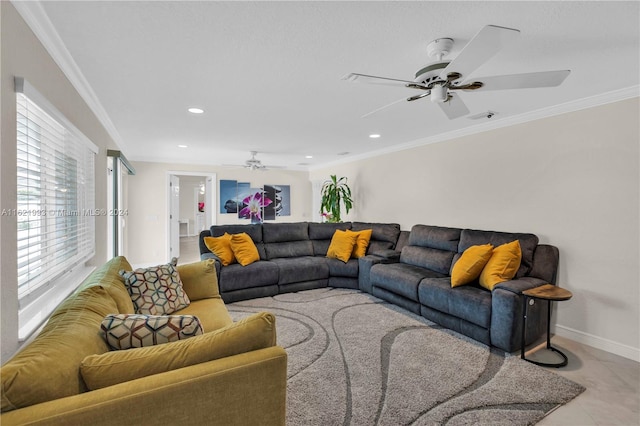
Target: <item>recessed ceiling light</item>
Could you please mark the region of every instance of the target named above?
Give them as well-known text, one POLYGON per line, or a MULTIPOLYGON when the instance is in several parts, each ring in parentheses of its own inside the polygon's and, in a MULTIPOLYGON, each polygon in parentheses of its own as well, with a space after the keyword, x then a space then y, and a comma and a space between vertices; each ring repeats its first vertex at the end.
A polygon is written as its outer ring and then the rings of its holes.
POLYGON ((180 148, 186 148, 189 146, 181 144, 177 146, 180 148))
POLYGON ((311 155, 306 155, 305 158, 307 159, 311 159, 314 157, 311 155))
POLYGON ((188 109, 188 112, 195 114, 200 114, 204 113, 204 110, 199 108, 193 107, 192 107, 188 109))
POLYGON ((369 137, 373 139, 378 138, 382 137, 381 136, 380 134, 370 134, 369 137))

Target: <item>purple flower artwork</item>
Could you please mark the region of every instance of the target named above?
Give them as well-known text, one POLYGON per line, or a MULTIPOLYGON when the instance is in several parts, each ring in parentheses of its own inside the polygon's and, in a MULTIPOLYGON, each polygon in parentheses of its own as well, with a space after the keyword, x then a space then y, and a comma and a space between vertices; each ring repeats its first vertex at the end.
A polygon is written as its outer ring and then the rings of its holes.
POLYGON ((269 206, 273 201, 265 196, 262 189, 252 189, 251 194, 242 200, 244 207, 239 211, 238 216, 240 218, 247 219, 251 219, 251 223, 261 223, 263 220, 262 214, 264 207, 269 206))

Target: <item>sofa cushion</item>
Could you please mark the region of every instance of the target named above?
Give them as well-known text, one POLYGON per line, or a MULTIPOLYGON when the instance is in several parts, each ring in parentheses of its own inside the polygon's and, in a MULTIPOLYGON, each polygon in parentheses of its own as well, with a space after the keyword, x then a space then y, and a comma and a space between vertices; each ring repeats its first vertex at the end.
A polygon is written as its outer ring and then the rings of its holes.
POLYGON ((372 229, 367 229, 359 231, 351 231, 347 230, 347 233, 352 233, 356 234, 357 238, 351 254, 351 257, 356 259, 365 256, 367 251, 372 234, 372 229))
POLYGON ((295 241, 309 240, 308 227, 308 222, 298 222, 296 223, 265 223, 262 225, 263 237, 263 243, 273 243, 295 241))
POLYGON ((481 286, 491 291, 498 284, 505 281, 511 280, 515 275, 520 266, 522 254, 519 241, 515 241, 499 246, 494 249, 491 257, 482 271, 479 280, 481 286))
POLYGON ((378 264, 373 266, 370 271, 370 278, 373 286, 382 288, 409 299, 418 302, 418 284, 425 278, 436 278, 447 276, 438 272, 413 265, 402 263, 392 263, 390 264, 378 264))
POLYGON ((276 342, 275 317, 271 313, 263 312, 252 315, 222 329, 188 339, 161 345, 87 356, 80 365, 81 374, 89 389, 93 390, 176 369, 255 350, 273 346, 276 342))
POLYGON ((451 286, 455 287, 467 284, 472 282, 478 278, 493 253, 493 246, 489 244, 472 246, 465 250, 453 265, 451 273, 451 286))
POLYGON ((245 266, 260 260, 260 256, 256 246, 250 236, 247 233, 231 234, 230 243, 235 259, 240 265, 245 266))
POLYGON ((215 267, 215 262, 212 258, 203 261, 180 265, 176 267, 182 282, 184 291, 192 303, 198 300, 210 298, 220 298, 218 284, 218 280, 215 267))
POLYGON ((140 314, 157 315, 170 314, 178 310, 187 306, 190 302, 188 296, 184 293, 178 272, 172 264, 167 264, 146 268, 139 268, 133 271, 119 271, 124 279, 135 308, 135 312, 140 314))
POLYGON ((443 274, 448 275, 451 268, 451 264, 455 253, 449 251, 432 248, 409 245, 404 247, 402 250, 400 258, 400 262, 436 271, 443 274))
MULTIPOLYGON (((400 234, 400 225, 391 223, 375 223, 353 222, 351 228, 352 231, 360 231, 368 229, 372 229, 372 240, 382 243, 388 243, 386 248, 394 249, 400 234)), ((371 250, 366 253, 371 254, 371 250)))
POLYGON ((521 233, 511 233, 488 231, 464 229, 461 233, 459 246, 457 251, 462 252, 472 245, 491 244, 495 247, 517 240, 519 241, 521 247, 522 257, 521 264, 514 278, 520 278, 528 274, 533 264, 533 259, 535 251, 539 241, 537 236, 533 234, 521 233))
POLYGON ((282 258, 274 259, 270 262, 278 266, 279 276, 278 285, 325 279, 329 278, 329 268, 325 259, 317 257, 312 257, 287 258, 282 258))
POLYGON ((379 255, 379 253, 383 253, 393 249, 394 244, 390 242, 372 240, 371 239, 367 249, 367 254, 379 255))
POLYGON ((226 233, 219 237, 204 237, 204 242, 209 251, 210 251, 217 256, 223 266, 228 266, 236 261, 233 251, 231 247, 231 234, 226 233))
POLYGON ((269 285, 274 285, 278 283, 279 269, 274 262, 260 260, 244 267, 239 264, 234 264, 221 268, 219 286, 221 292, 225 292, 243 289, 253 287, 259 287, 269 285))
POLYGON ((326 257, 340 260, 346 263, 350 258, 357 240, 358 234, 348 231, 336 230, 330 244, 326 254, 326 257))
POLYGON ((351 229, 351 222, 330 223, 326 222, 324 223, 320 223, 310 222, 308 226, 309 239, 314 240, 331 240, 336 230, 346 230, 351 229))
POLYGON ((118 272, 124 270, 129 271, 133 269, 130 264, 124 256, 117 256, 108 261, 107 263, 95 271, 81 284, 80 288, 87 288, 93 286, 101 286, 106 290, 116 303, 118 313, 129 314, 135 313, 135 309, 129 293, 125 284, 124 279, 118 272))
POLYGON ((233 321, 222 298, 213 298, 194 301, 187 307, 173 314, 176 315, 191 315, 198 318, 205 333, 213 331, 227 326, 233 323, 233 321))
POLYGON ((123 350, 156 345, 181 340, 203 334, 203 329, 197 317, 189 315, 162 315, 158 316, 135 314, 109 314, 102 320, 101 329, 105 340, 112 350, 123 350))
POLYGON ((264 250, 262 224, 249 224, 245 225, 237 224, 230 224, 228 225, 213 225, 210 229, 210 233, 212 237, 218 237, 224 235, 224 233, 234 234, 245 233, 249 235, 257 248, 261 260, 266 260, 266 254, 264 250))
MULTIPOLYGON (((109 349, 99 332, 101 322, 107 314, 117 312, 117 305, 106 290, 98 285, 82 289, 71 295, 61 304, 35 339, 0 368, 1 392, 1 408, 3 412, 81 393, 88 390, 77 371, 81 362, 87 355, 107 353, 109 349)), ((99 274, 112 265, 108 263, 93 274, 99 274)))
POLYGON ((489 328, 491 324, 491 308, 492 304, 490 292, 475 285, 470 285, 454 288, 451 287, 450 277, 445 277, 441 278, 424 278, 418 286, 419 302, 423 305, 441 312, 460 318, 484 328, 489 328))
POLYGON ((313 256, 314 254, 313 246, 312 242, 308 240, 296 241, 272 243, 265 243, 265 250, 268 260, 276 258, 283 258, 305 256, 313 256))
POLYGON ((312 240, 313 247, 313 251, 315 256, 326 256, 327 253, 330 245, 331 240, 330 239, 328 240, 312 240))
POLYGON ((336 259, 326 258, 326 262, 329 268, 329 277, 341 277, 358 278, 359 267, 359 263, 358 259, 350 259, 345 263, 340 260, 336 259))
POLYGON ((218 237, 222 236, 226 233, 231 234, 235 234, 244 233, 248 234, 255 243, 259 243, 263 242, 262 224, 249 224, 245 225, 237 224, 230 224, 228 225, 213 225, 210 229, 210 233, 212 237, 218 237))
POLYGON ((440 250, 452 252, 457 252, 462 229, 423 225, 414 225, 412 228, 409 236, 408 245, 413 246, 427 247, 440 250))

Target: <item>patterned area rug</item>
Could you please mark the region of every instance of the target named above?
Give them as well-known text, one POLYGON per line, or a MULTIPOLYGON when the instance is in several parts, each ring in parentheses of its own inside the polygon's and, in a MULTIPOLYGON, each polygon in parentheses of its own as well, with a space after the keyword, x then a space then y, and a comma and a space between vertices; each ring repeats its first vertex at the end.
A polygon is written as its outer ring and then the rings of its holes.
POLYGON ((365 293, 351 290, 325 288, 233 303, 228 308, 234 320, 264 310, 274 313, 277 319, 278 344, 286 348, 288 356, 287 426, 327 425, 533 425, 560 405, 566 403, 584 391, 583 387, 552 372, 467 338, 365 293))

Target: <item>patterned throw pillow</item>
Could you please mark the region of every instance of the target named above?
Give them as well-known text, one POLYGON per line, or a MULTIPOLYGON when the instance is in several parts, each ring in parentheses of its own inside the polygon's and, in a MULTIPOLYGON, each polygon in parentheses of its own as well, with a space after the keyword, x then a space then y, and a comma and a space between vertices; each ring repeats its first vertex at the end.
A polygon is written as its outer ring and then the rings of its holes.
POLYGON ((172 316, 168 315, 160 316, 133 314, 108 314, 102 322, 101 327, 105 340, 111 349, 117 350, 146 347, 176 341, 203 334, 203 330, 200 322, 197 317, 190 315, 182 315, 172 316))
POLYGON ((126 285, 134 305, 136 313, 148 315, 162 315, 170 314, 189 305, 190 301, 183 288, 179 275, 175 267, 171 264, 167 264, 148 268, 140 268, 133 271, 120 271, 120 274, 124 277, 126 285))

